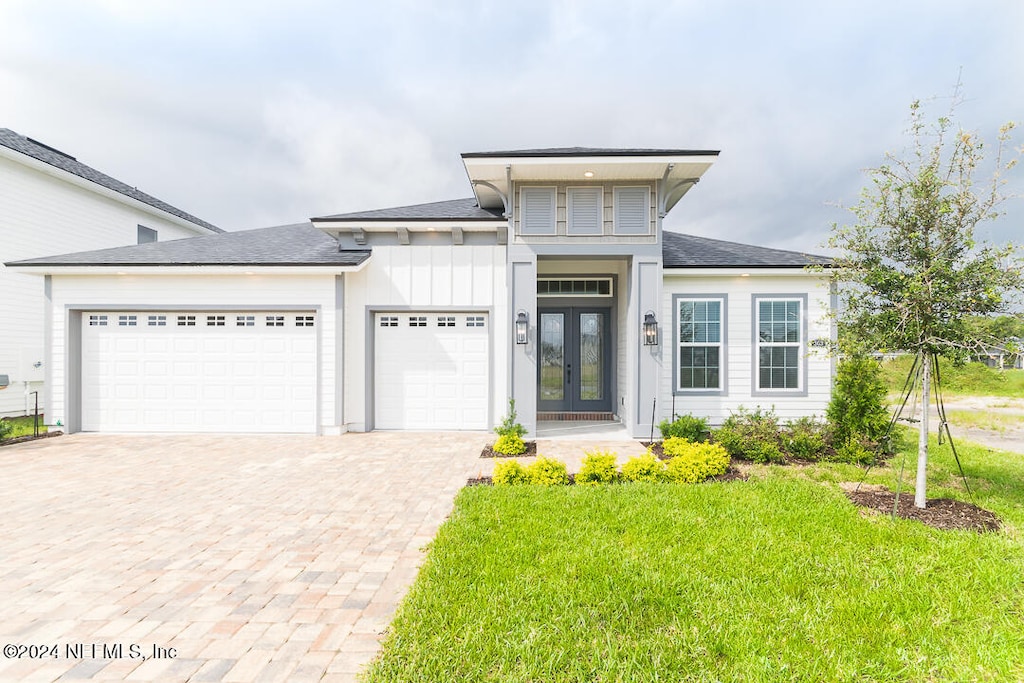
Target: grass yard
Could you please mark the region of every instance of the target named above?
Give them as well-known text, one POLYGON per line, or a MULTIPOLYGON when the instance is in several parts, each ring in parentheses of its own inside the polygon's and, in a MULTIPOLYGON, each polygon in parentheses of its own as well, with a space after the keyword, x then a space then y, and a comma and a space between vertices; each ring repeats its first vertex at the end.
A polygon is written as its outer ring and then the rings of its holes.
MULTIPOLYGON (((5 421, 12 425, 14 429, 6 438, 15 438, 21 436, 33 435, 33 416, 27 417, 5 418, 5 421)), ((43 418, 40 417, 39 432, 44 433, 48 430, 43 423, 43 418)))
MULTIPOLYGON (((417 581, 399 611, 380 656, 367 673, 368 681, 831 681, 1024 680, 1024 461, 1023 456, 964 446, 961 451, 980 505, 998 513, 1006 525, 999 533, 941 532, 914 522, 861 514, 831 482, 860 480, 860 468, 823 464, 804 469, 759 467, 749 481, 692 485, 621 485, 608 487, 512 488, 475 487, 461 491, 451 519, 440 529, 417 581)), ((930 497, 949 495, 966 499, 947 448, 936 449, 930 497)), ((875 470, 868 481, 894 484, 899 459, 892 467, 875 470)), ((914 459, 909 457, 905 481, 912 485, 914 459)))
MULTIPOLYGON (((1024 397, 1024 370, 998 370, 977 362, 968 363, 961 367, 955 367, 950 363, 943 361, 940 367, 943 393, 947 396, 989 396, 1024 397)), ((882 363, 883 379, 895 394, 903 387, 913 362, 913 356, 903 356, 882 363)))

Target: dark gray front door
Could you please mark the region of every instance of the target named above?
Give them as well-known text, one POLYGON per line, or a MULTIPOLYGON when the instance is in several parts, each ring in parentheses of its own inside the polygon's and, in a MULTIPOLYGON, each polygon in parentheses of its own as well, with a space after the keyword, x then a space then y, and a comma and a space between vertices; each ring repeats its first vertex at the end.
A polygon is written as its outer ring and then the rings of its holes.
POLYGON ((611 359, 610 309, 606 308, 561 307, 539 309, 539 335, 540 340, 538 390, 538 410, 548 412, 611 412, 610 371, 611 359))

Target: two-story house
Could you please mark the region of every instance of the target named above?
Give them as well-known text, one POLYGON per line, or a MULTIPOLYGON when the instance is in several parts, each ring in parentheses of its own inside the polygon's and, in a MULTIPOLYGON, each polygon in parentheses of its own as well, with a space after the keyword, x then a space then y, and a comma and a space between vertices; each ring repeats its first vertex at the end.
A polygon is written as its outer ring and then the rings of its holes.
MULTIPOLYGON (((0 128, 0 261, 10 261, 54 254, 221 233, 220 229, 86 165, 67 154, 10 130, 0 128)), ((10 271, 0 264, 0 416, 23 415, 35 407, 33 392, 41 392, 48 364, 44 341, 44 280, 38 277, 10 271)))
POLYGON ((320 217, 303 224, 22 261, 11 267, 46 277, 53 419, 62 418, 72 431, 211 431, 335 433, 376 429, 489 429, 501 419, 513 397, 522 422, 533 434, 539 420, 618 420, 636 437, 649 435, 653 422, 677 412, 706 415, 716 424, 738 406, 773 406, 783 418, 823 412, 831 390, 832 364, 821 348, 833 333, 824 316, 832 300, 829 276, 805 266, 828 264, 826 258, 662 231, 662 220, 715 162, 718 152, 701 150, 563 148, 463 154, 473 198, 320 217))

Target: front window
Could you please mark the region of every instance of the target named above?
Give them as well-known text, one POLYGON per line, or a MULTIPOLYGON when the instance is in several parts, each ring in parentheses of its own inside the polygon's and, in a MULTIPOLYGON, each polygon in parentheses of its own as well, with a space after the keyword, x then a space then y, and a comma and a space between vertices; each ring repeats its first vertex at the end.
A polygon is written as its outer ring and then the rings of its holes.
POLYGON ((724 298, 677 298, 676 307, 678 339, 676 351, 676 391, 720 391, 722 387, 724 298))
POLYGON ((800 390, 801 386, 802 345, 803 341, 801 299, 765 299, 756 300, 757 390, 800 390))

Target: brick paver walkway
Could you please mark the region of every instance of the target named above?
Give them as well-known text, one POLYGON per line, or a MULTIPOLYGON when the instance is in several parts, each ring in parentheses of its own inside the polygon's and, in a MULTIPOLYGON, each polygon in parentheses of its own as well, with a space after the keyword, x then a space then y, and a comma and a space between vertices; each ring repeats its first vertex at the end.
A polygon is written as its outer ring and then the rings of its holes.
POLYGON ((381 634, 416 573, 423 554, 467 477, 490 472, 491 464, 476 457, 491 435, 370 433, 338 437, 276 436, 148 436, 76 435, 0 448, 0 646, 43 646, 18 658, 0 657, 0 680, 277 681, 348 681, 376 653, 381 634))

